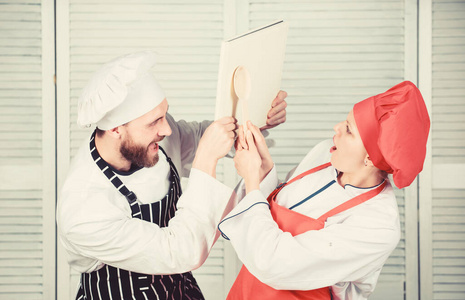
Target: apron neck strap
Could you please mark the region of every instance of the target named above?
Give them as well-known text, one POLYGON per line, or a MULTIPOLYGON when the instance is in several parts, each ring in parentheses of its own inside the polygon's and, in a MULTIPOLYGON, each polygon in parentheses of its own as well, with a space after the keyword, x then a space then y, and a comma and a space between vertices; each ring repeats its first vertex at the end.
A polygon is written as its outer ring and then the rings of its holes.
POLYGON ((318 220, 325 222, 327 220, 326 219, 339 213, 345 211, 371 199, 376 196, 380 193, 382 192, 386 185, 386 179, 384 182, 377 187, 369 191, 355 197, 349 200, 334 208, 318 218, 318 220))
MULTIPOLYGON (((377 187, 369 191, 355 197, 345 202, 326 213, 318 218, 319 221, 325 222, 327 218, 328 218, 341 212, 356 206, 378 195, 385 188, 386 184, 386 180, 377 187)), ((278 194, 284 187, 306 176, 331 166, 330 162, 326 163, 311 169, 293 178, 289 181, 281 184, 269 195, 267 200, 270 202, 275 201, 278 194)))
POLYGON ((136 194, 129 190, 120 179, 114 172, 105 160, 101 158, 101 157, 97 150, 95 143, 95 139, 96 131, 94 131, 91 137, 89 145, 91 154, 94 161, 103 173, 113 185, 127 200, 130 206, 133 217, 141 217, 140 207, 137 203, 137 198, 136 194))
POLYGON ((331 162, 327 162, 329 163, 326 163, 311 169, 297 176, 286 182, 284 182, 277 186, 277 188, 268 196, 267 200, 270 201, 275 201, 276 198, 278 193, 286 186, 306 176, 331 166, 331 162))
POLYGON ((285 185, 290 184, 306 176, 319 171, 328 167, 332 165, 331 164, 329 161, 328 163, 326 163, 311 169, 293 178, 289 181, 285 183, 285 185))

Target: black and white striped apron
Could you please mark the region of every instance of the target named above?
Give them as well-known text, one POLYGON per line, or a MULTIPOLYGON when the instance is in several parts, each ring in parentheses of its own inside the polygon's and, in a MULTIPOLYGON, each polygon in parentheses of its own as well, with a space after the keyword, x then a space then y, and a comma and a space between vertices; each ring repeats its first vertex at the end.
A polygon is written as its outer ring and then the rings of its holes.
MULTIPOLYGON (((150 275, 133 272, 106 265, 95 272, 81 274, 79 289, 76 299, 82 300, 87 299, 100 299, 104 300, 111 299, 142 299, 147 300, 155 299, 159 300, 166 299, 187 299, 198 300, 204 298, 191 272, 181 274, 161 275, 150 275)), ((169 221, 175 214, 177 201, 181 194, 180 179, 174 164, 161 147, 158 147, 165 155, 170 166, 170 188, 167 195, 160 201, 148 204, 139 204, 136 195, 127 188, 109 166, 100 156, 95 146, 95 131, 90 140, 91 155, 104 174, 127 199, 132 211, 132 217, 157 224, 161 227, 166 227, 169 221)))

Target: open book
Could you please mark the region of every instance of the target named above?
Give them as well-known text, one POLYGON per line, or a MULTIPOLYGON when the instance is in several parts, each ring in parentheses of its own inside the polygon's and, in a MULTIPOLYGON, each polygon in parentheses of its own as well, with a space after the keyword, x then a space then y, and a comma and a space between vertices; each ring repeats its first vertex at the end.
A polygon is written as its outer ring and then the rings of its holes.
POLYGON ((238 121, 239 125, 243 124, 247 119, 251 120, 253 124, 259 127, 266 125, 267 114, 273 101, 280 89, 288 26, 284 21, 277 21, 262 27, 255 29, 226 41, 222 42, 218 79, 216 103, 215 120, 225 116, 234 116, 238 121), (250 75, 250 91, 248 94, 248 100, 243 102, 236 96, 234 85, 234 73, 238 67, 245 68, 250 75))

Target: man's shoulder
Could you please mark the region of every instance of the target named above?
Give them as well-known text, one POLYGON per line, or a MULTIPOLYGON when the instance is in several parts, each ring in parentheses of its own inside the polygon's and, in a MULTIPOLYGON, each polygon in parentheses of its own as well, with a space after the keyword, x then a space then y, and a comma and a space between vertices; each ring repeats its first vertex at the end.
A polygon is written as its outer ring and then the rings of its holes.
POLYGON ((91 184, 97 184, 101 181, 98 180, 98 176, 101 171, 93 160, 90 151, 89 146, 86 144, 81 146, 75 154, 71 161, 69 169, 62 189, 69 189, 67 190, 76 189, 81 190, 91 184))
POLYGON ((71 166, 64 183, 61 191, 73 192, 74 191, 81 193, 88 190, 93 187, 102 186, 98 170, 95 169, 93 165, 85 163, 85 161, 76 161, 77 163, 71 166))

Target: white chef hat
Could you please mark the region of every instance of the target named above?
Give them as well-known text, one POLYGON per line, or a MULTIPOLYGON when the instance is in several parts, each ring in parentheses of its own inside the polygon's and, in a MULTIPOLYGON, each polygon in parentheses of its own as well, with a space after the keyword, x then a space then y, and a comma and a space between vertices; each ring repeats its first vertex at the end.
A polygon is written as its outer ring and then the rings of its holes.
POLYGON ((165 99, 165 94, 149 70, 155 65, 156 57, 154 53, 150 51, 143 51, 119 57, 107 63, 94 74, 84 89, 78 101, 78 125, 85 127, 96 124, 99 129, 104 130, 108 130, 131 121, 143 115, 151 110, 161 103, 165 99))

